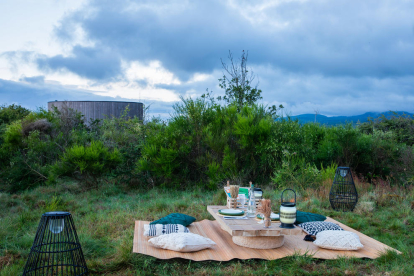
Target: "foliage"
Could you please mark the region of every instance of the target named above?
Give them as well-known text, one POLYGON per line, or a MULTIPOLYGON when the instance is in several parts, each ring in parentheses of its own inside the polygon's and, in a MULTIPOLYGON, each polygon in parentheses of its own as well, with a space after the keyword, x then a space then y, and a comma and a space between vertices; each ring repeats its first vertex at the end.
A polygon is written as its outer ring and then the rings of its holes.
POLYGON ((230 65, 228 65, 222 61, 222 66, 227 75, 225 73, 220 80, 219 86, 225 90, 225 95, 222 99, 228 104, 234 104, 239 111, 244 105, 251 105, 257 103, 258 100, 262 99, 261 94, 262 91, 257 86, 252 87, 255 77, 252 71, 250 74, 247 66, 248 56, 248 52, 243 51, 240 60, 240 64, 236 64, 233 59, 231 52, 229 50, 229 54, 228 58, 230 62, 230 65))
POLYGON ((5 124, 9 124, 17 120, 21 120, 22 119, 30 113, 30 110, 27 109, 19 105, 17 105, 13 104, 8 106, 4 105, 0 105, 0 125, 5 124))
MULTIPOLYGON (((59 175, 50 173, 50 167, 61 159, 66 151, 74 146, 89 147, 92 141, 100 141, 109 151, 119 151, 120 162, 109 171, 104 170, 100 176, 94 174, 93 181, 98 181, 99 178, 108 173, 115 177, 120 181, 140 184, 143 180, 134 171, 136 161, 139 157, 144 134, 142 122, 136 118, 130 119, 126 118, 127 109, 121 118, 107 118, 103 120, 92 122, 88 125, 84 123, 82 114, 72 109, 63 106, 63 108, 49 111, 41 109, 32 112, 20 120, 16 120, 7 125, 1 125, 3 130, 1 134, 0 142, 0 189, 15 192, 34 187, 45 182, 53 183, 59 175)), ((85 178, 89 179, 90 175, 85 178)))
POLYGON ((396 140, 400 143, 404 143, 410 146, 414 146, 414 121, 412 117, 404 115, 399 115, 395 111, 391 117, 386 117, 384 114, 380 117, 360 125, 359 128, 362 132, 368 134, 372 134, 376 131, 388 132, 392 132, 395 136, 396 140))
POLYGON ((123 115, 119 118, 113 117, 104 119, 99 126, 98 124, 96 132, 100 134, 95 136, 105 143, 103 144, 111 148, 115 148, 119 149, 121 161, 112 172, 112 175, 116 177, 118 181, 126 182, 130 184, 140 184, 145 179, 145 175, 135 173, 135 164, 141 155, 141 150, 144 139, 146 126, 144 125, 142 121, 137 118, 128 119, 127 116, 128 112, 128 108, 124 110, 123 115))
POLYGON ((293 187, 303 189, 307 187, 311 187, 315 188, 319 186, 322 180, 322 176, 320 172, 316 166, 312 164, 306 162, 303 157, 298 157, 296 153, 291 153, 286 150, 285 149, 284 154, 285 157, 280 168, 281 169, 276 170, 272 179, 276 188, 284 188, 293 187))
POLYGON ((262 148, 266 146, 271 133, 273 122, 271 116, 267 114, 263 106, 251 105, 243 106, 239 112, 236 105, 221 106, 206 98, 199 98, 195 100, 191 99, 182 99, 182 103, 174 106, 175 114, 168 124, 153 123, 149 125, 146 140, 142 150, 142 158, 137 161, 137 171, 148 171, 166 185, 185 186, 188 181, 207 182, 209 188, 215 188, 217 184, 227 179, 242 182, 268 175, 271 168, 265 165, 266 153, 262 148))
POLYGON ((104 174, 108 173, 110 170, 115 168, 121 161, 121 157, 119 151, 116 149, 110 151, 105 147, 101 141, 92 141, 89 146, 78 145, 74 145, 66 150, 61 159, 50 167, 50 182, 61 176, 72 176, 83 182, 90 187, 92 186, 97 187, 99 183, 99 177, 104 174))

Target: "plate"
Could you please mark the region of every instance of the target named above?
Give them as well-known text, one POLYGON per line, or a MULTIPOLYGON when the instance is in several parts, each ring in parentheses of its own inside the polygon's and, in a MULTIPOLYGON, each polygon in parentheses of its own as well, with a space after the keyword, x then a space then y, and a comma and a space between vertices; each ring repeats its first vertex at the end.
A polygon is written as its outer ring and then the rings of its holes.
POLYGON ((239 216, 244 215, 244 211, 243 210, 227 209, 221 209, 217 212, 220 212, 218 213, 222 215, 233 216, 239 216))
MULTIPOLYGON (((276 214, 272 212, 271 215, 271 220, 274 221, 279 220, 279 214, 276 214)), ((258 214, 257 217, 259 219, 263 219, 263 218, 262 214, 258 214)))

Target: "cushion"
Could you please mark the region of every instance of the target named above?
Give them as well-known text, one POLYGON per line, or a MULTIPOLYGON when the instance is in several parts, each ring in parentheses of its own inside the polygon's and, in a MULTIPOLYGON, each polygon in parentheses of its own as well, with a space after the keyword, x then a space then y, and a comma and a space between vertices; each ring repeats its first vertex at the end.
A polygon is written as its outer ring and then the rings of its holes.
POLYGON ((357 234, 347 231, 327 230, 320 232, 316 235, 316 239, 313 243, 319 247, 328 249, 339 250, 357 250, 363 247, 357 234))
POLYGON ((148 224, 144 225, 144 236, 158 236, 166 234, 175 233, 189 233, 189 229, 186 227, 180 224, 153 224, 149 225, 148 224))
POLYGON ((172 233, 149 239, 149 243, 153 246, 159 248, 182 252, 189 252, 198 251, 203 249, 210 248, 216 243, 208 238, 206 238, 197 234, 189 233, 172 233))
POLYGON ((316 221, 312 222, 307 222, 299 224, 298 226, 302 228, 307 234, 311 235, 315 235, 319 233, 320 232, 327 230, 343 230, 340 226, 336 224, 331 222, 319 221, 316 221))
POLYGON ((249 197, 249 189, 245 188, 239 188, 239 194, 244 194, 246 199, 246 201, 249 197))
POLYGON ((172 213, 162 218, 157 220, 150 223, 150 225, 155 224, 180 224, 184 226, 188 226, 189 225, 197 219, 194 217, 179 213, 172 213))
POLYGON ((297 211, 295 224, 300 224, 305 222, 318 221, 325 221, 326 219, 326 217, 322 215, 311 213, 307 212, 297 211))

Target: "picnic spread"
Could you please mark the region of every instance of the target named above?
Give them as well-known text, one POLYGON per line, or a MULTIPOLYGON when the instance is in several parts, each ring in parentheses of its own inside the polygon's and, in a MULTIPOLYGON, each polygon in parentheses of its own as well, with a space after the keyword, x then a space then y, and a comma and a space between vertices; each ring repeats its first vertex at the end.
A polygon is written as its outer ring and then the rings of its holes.
POLYGON ((282 193, 279 214, 273 213, 270 207, 270 200, 262 198, 263 192, 251 184, 249 189, 232 185, 224 187, 227 197, 227 206, 207 206, 207 210, 215 219, 214 221, 206 220, 195 222, 195 218, 184 214, 174 213, 152 222, 146 221, 136 221, 135 226, 133 246, 133 252, 148 255, 161 259, 182 258, 197 261, 213 260, 218 261, 228 261, 232 259, 260 259, 273 260, 297 254, 306 254, 314 258, 325 259, 335 259, 341 257, 369 258, 375 259, 388 250, 400 252, 337 221, 332 218, 321 215, 296 210, 296 192, 291 189, 285 189, 282 193), (294 200, 285 200, 283 196, 285 192, 294 193, 294 200), (245 208, 246 199, 249 205, 245 208))

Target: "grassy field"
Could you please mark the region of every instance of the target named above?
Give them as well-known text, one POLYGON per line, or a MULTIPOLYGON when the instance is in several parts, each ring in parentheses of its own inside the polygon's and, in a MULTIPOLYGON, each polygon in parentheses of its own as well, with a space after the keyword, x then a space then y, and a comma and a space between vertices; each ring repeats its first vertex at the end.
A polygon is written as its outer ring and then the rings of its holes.
MULTIPOLYGON (((414 275, 414 213, 414 188, 393 188, 379 182, 376 186, 361 182, 356 182, 361 199, 355 211, 351 213, 343 213, 332 211, 329 205, 328 195, 331 182, 327 181, 320 189, 298 191, 298 209, 330 216, 343 223, 392 247, 404 252, 400 256, 389 251, 376 260, 346 258, 330 261, 313 259, 309 256, 298 255, 274 261, 255 260, 220 262, 193 262, 179 259, 169 260, 160 260, 147 256, 132 253, 134 220, 153 220, 173 212, 179 212, 194 216, 198 220, 213 219, 206 209, 206 205, 225 205, 225 193, 220 190, 209 192, 197 190, 177 191, 156 189, 140 190, 108 183, 96 190, 84 191, 77 183, 69 182, 61 183, 57 186, 45 186, 18 194, 0 193, 0 276, 20 275, 27 259, 41 215, 46 211, 62 210, 71 212, 74 220, 91 275, 322 275, 414 275)), ((272 200, 274 208, 280 204, 280 192, 267 188, 264 195, 272 200)))

